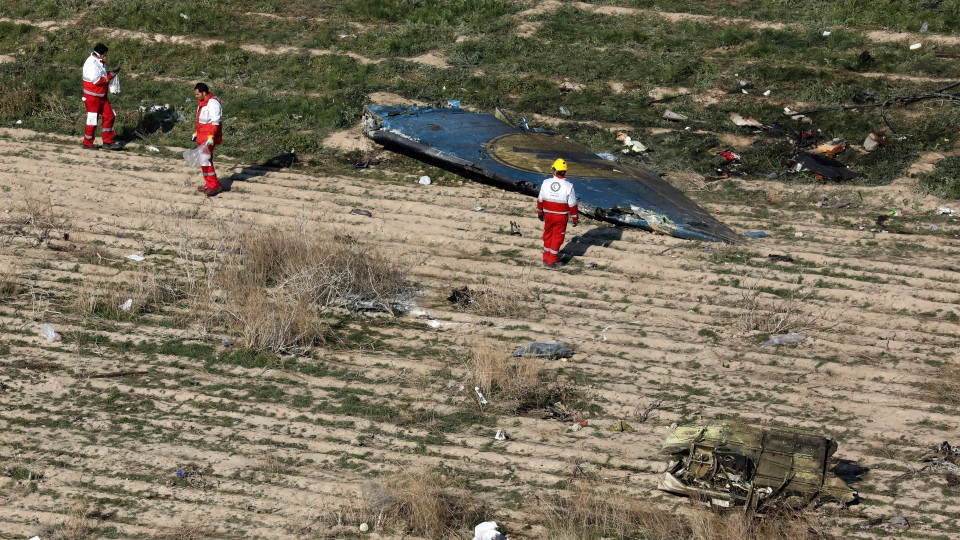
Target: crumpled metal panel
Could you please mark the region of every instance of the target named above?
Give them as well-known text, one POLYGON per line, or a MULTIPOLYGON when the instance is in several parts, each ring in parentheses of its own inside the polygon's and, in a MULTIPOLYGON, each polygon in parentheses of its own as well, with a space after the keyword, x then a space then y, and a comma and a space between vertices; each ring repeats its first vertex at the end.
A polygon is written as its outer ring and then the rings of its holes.
POLYGON ((831 459, 838 445, 832 439, 800 430, 761 428, 725 423, 702 426, 679 426, 669 435, 663 447, 663 452, 674 456, 675 462, 660 480, 659 487, 666 491, 691 496, 701 495, 732 504, 756 504, 777 496, 794 498, 808 501, 818 497, 826 497, 848 503, 856 499, 856 492, 831 471, 836 461, 831 459))
POLYGON ((641 228, 686 239, 740 243, 742 238, 652 171, 603 159, 581 144, 549 132, 518 128, 492 114, 468 112, 457 107, 431 108, 371 105, 366 107, 364 118, 364 133, 374 141, 439 165, 472 179, 492 183, 534 196, 538 195, 541 182, 552 174, 551 166, 554 160, 561 157, 569 163, 567 178, 574 184, 581 213, 599 220, 641 228))

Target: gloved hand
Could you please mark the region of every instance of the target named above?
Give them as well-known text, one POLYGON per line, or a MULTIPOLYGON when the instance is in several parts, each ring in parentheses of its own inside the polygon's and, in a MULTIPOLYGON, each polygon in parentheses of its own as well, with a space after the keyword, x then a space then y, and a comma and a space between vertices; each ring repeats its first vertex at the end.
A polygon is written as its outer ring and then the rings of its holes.
POLYGON ((579 223, 579 222, 578 218, 574 218, 572 221, 572 223, 573 227, 577 227, 579 223))
POLYGON ((538 217, 538 218, 542 223, 544 220, 544 216, 543 214, 539 214, 538 217))
POLYGON ((193 133, 191 139, 191 141, 196 142, 197 138, 197 133, 193 133))
POLYGON ((205 144, 207 146, 213 146, 214 144, 214 140, 213 136, 209 136, 205 144))
POLYGON ((113 70, 113 74, 116 75, 120 72, 121 68, 119 67, 118 67, 113 70))

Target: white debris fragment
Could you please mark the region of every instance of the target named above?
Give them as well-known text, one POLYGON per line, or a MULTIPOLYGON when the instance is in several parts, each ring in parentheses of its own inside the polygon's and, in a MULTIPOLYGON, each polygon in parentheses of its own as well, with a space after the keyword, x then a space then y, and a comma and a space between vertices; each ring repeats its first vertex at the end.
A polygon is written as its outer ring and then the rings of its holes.
POLYGON ((487 400, 484 396, 479 387, 475 387, 475 391, 478 396, 479 400, 480 403, 484 405, 489 403, 488 402, 487 400))
POLYGON ((125 257, 136 262, 141 262, 145 260, 145 257, 142 256, 137 254, 132 254, 125 257))

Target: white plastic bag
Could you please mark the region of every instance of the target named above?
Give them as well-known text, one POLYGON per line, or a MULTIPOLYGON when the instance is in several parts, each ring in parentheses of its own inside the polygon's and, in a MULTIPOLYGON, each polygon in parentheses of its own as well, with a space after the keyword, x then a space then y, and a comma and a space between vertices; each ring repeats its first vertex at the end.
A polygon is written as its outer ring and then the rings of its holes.
POLYGON ((115 74, 111 80, 109 84, 109 92, 112 94, 120 94, 120 86, 118 74, 115 74))
POLYGON ((44 323, 41 327, 40 333, 49 343, 53 343, 61 340, 62 338, 60 334, 55 332, 52 324, 48 323, 44 323))
POLYGON ((183 152, 183 156, 186 162, 189 166, 198 167, 209 161, 210 157, 210 151, 207 145, 200 145, 195 148, 183 152))

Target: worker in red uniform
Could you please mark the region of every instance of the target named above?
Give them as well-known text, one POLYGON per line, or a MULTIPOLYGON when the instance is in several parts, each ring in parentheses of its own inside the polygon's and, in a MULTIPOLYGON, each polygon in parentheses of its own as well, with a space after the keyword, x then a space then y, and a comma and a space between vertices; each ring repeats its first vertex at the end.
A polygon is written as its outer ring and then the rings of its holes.
POLYGON ((222 143, 222 105, 219 99, 211 93, 209 87, 203 82, 195 84, 195 93, 198 103, 196 125, 196 129, 192 139, 199 145, 206 145, 209 150, 209 157, 202 162, 201 168, 205 184, 199 187, 198 190, 208 196, 214 196, 221 192, 222 188, 217 176, 213 162, 213 152, 215 147, 222 143))
POLYGON ((566 162, 563 158, 555 160, 552 166, 555 176, 545 179, 542 183, 537 202, 538 218, 544 223, 543 244, 543 264, 550 268, 555 268, 559 261, 559 251, 564 239, 568 218, 570 218, 575 228, 579 222, 577 201, 574 187, 565 177, 568 167, 566 162))
POLYGON ((101 43, 97 43, 93 51, 84 64, 82 70, 82 81, 83 87, 82 98, 87 112, 83 148, 95 151, 94 141, 95 131, 100 117, 102 117, 101 137, 104 149, 120 150, 123 145, 114 141, 114 128, 115 114, 108 98, 108 91, 109 85, 120 69, 108 71, 105 65, 108 47, 101 43))

